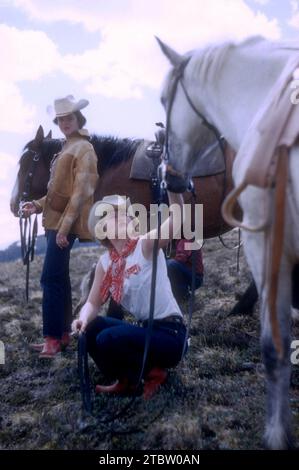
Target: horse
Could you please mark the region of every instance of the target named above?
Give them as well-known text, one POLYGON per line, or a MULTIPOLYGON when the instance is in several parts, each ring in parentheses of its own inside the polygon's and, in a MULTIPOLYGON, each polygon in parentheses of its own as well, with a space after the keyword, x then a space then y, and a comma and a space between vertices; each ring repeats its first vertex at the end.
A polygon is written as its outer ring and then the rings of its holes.
MULTIPOLYGON (((240 153, 244 137, 250 131, 252 123, 269 93, 280 78, 282 70, 298 57, 299 48, 298 44, 281 44, 268 41, 260 37, 252 37, 238 44, 231 42, 213 45, 181 55, 157 38, 162 51, 172 66, 165 78, 161 94, 161 101, 167 115, 167 128, 168 163, 181 175, 181 179, 187 183, 195 158, 194 150, 207 128, 213 129, 215 135, 221 134, 236 151, 237 155, 233 164, 233 179, 236 187, 240 187, 250 163, 246 151, 240 153)), ((268 302, 269 283, 265 276, 264 266, 267 259, 274 263, 275 251, 269 252, 268 236, 273 223, 261 224, 266 215, 269 222, 270 211, 264 209, 270 206, 274 215, 274 187, 263 188, 250 185, 239 196, 238 201, 243 211, 243 231, 244 250, 261 299, 261 349, 266 372, 267 394, 267 407, 264 437, 265 446, 271 449, 283 449, 292 447, 294 442, 292 433, 289 388, 291 370, 290 351, 291 272, 299 257, 298 226, 294 211, 299 209, 299 176, 298 165, 299 151, 298 140, 288 150, 289 165, 289 177, 285 186, 287 193, 293 195, 292 207, 288 195, 285 202, 282 243, 278 246, 281 251, 280 265, 272 274, 277 281, 276 304, 276 324, 278 328, 281 349, 277 346, 273 332, 273 320, 268 302), (245 230, 245 225, 255 227, 255 231, 245 230)), ((269 142, 276 136, 268 130, 269 142)), ((259 162, 263 163, 263 156, 259 155, 259 162)), ((278 174, 277 186, 282 179, 278 174)))
MULTIPOLYGON (((150 181, 129 178, 133 159, 140 144, 145 141, 141 139, 122 139, 111 136, 104 136, 92 135, 91 140, 98 158, 98 172, 100 176, 94 195, 94 200, 97 201, 110 194, 126 194, 130 199, 131 203, 141 203, 149 210, 152 198, 150 181)), ((25 145, 19 164, 19 169, 11 196, 10 207, 13 214, 18 217, 19 203, 21 199, 30 200, 37 199, 46 194, 50 171, 50 164, 53 156, 61 150, 63 140, 52 138, 50 132, 45 138, 43 129, 40 125, 34 139, 25 145), (28 176, 30 182, 28 186, 28 176)), ((223 220, 220 209, 223 199, 232 188, 232 178, 231 174, 234 152, 227 146, 224 153, 225 163, 225 172, 216 175, 194 178, 194 183, 196 198, 195 204, 204 204, 203 223, 203 238, 211 238, 227 232, 232 228, 223 220)), ((193 204, 191 192, 185 191, 184 196, 185 203, 193 204)), ((207 142, 212 139, 210 135, 205 135, 203 141, 207 142)))

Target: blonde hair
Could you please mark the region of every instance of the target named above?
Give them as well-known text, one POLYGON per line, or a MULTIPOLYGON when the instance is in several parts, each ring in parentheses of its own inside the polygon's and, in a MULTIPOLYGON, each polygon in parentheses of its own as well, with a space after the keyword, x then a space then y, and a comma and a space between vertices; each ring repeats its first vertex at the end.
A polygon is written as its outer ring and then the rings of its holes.
MULTIPOLYGON (((97 240, 107 248, 109 248, 112 246, 111 242, 108 237, 102 238, 97 238, 97 228, 99 231, 100 225, 105 225, 105 221, 109 212, 109 206, 113 208, 117 211, 127 209, 130 204, 130 200, 127 198, 128 203, 127 206, 114 204, 115 203, 108 202, 109 198, 118 198, 118 195, 114 195, 112 196, 108 196, 101 201, 97 201, 92 207, 89 213, 88 222, 88 228, 90 233, 95 240, 97 240), (102 203, 108 208, 104 212, 104 214, 96 215, 97 209, 102 203), (104 200, 107 199, 107 201, 104 200)), ((129 217, 133 220, 140 221, 135 217, 126 212, 129 217)))

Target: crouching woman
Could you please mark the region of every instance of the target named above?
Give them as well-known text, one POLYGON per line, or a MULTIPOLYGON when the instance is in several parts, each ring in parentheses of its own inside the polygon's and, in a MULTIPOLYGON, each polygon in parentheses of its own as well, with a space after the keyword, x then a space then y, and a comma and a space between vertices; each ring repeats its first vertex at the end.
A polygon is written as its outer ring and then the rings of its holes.
MULTIPOLYGON (((136 221, 128 213, 128 200, 118 195, 106 197, 94 205, 89 216, 89 231, 109 249, 99 258, 93 284, 88 298, 81 310, 78 318, 72 324, 73 331, 85 332, 88 352, 111 385, 96 385, 96 392, 101 393, 109 392, 123 394, 134 392, 141 372, 148 325, 152 272, 154 240, 158 235, 156 229, 141 236, 135 236, 131 229, 136 221), (134 322, 123 321, 115 318, 98 316, 99 307, 111 298, 134 317, 134 322), (105 213, 104 217, 97 217, 96 214, 105 213)), ((183 213, 183 199, 181 195, 168 192, 170 207, 169 217, 161 226, 161 235, 158 254, 153 329, 150 341, 144 375, 143 397, 148 399, 166 379, 167 375, 166 369, 174 367, 178 364, 184 353, 186 330, 181 311, 173 295, 167 272, 165 257, 162 249, 174 235, 174 226, 178 226, 175 215, 183 213)))

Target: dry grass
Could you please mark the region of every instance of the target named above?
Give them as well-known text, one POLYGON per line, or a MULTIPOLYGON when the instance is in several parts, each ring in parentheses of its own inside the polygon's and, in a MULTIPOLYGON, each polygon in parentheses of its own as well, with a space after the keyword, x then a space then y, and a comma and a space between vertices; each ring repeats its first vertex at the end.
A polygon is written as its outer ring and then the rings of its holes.
MULTIPOLYGON (((29 350, 28 344, 40 338, 41 328, 41 293, 39 285, 42 258, 38 257, 31 267, 31 299, 27 305, 24 300, 24 270, 20 261, 1 264, 0 297, 0 339, 5 342, 7 364, 0 366, 1 390, 0 449, 158 449, 261 449, 265 398, 263 369, 260 357, 258 307, 252 316, 227 316, 235 301, 235 293, 244 291, 250 278, 242 253, 240 261, 240 275, 236 271, 236 252, 224 248, 216 238, 205 242, 204 257, 206 274, 204 286, 197 292, 191 331, 191 345, 188 355, 178 367, 170 372, 166 385, 149 401, 138 398, 125 417, 115 422, 113 426, 97 425, 96 421, 82 413, 76 361, 76 343, 62 356, 50 362, 42 361, 29 350)), ((75 302, 80 298, 79 287, 82 277, 99 255, 97 248, 83 248, 72 252, 71 275, 75 302)), ((97 397, 96 408, 99 416, 104 417, 123 406, 128 399, 97 397)), ((299 441, 298 365, 294 370, 291 391, 292 408, 297 427, 297 440, 299 441)), ((225 236, 229 243, 235 243, 238 236, 233 232, 225 236)), ((97 379, 97 372, 92 365, 91 370, 93 378, 97 379)), ((298 327, 293 336, 299 337, 298 327)))

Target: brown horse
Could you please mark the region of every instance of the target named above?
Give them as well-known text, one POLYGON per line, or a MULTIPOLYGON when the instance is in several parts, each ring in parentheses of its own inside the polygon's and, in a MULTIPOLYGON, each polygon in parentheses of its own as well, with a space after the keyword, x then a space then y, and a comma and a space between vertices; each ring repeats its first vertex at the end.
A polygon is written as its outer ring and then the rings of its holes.
MULTIPOLYGON (((123 194, 128 196, 132 203, 141 203, 149 210, 152 198, 150 181, 130 178, 130 171, 134 155, 139 145, 144 140, 119 139, 112 137, 104 137, 93 135, 91 141, 98 157, 98 169, 100 177, 95 193, 95 200, 99 200, 104 196, 111 194, 123 194)), ((60 151, 63 142, 58 139, 52 139, 50 132, 45 138, 42 127, 40 126, 34 139, 27 144, 20 159, 20 166, 11 198, 10 207, 15 216, 18 216, 19 201, 37 199, 46 194, 51 162, 54 154, 60 151)), ((225 153, 225 172, 213 176, 197 177, 193 179, 195 188, 197 204, 203 204, 203 238, 212 238, 232 229, 222 219, 220 208, 224 198, 232 189, 232 165, 234 157, 234 153, 230 147, 226 146, 225 153)), ((192 193, 184 192, 184 199, 186 203, 192 203, 192 193)))

